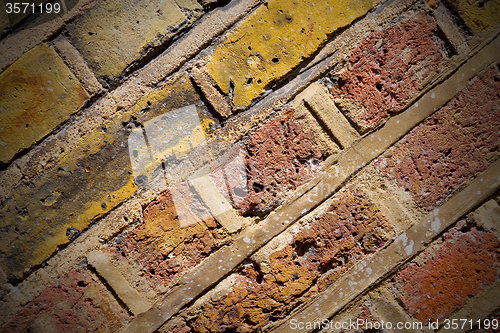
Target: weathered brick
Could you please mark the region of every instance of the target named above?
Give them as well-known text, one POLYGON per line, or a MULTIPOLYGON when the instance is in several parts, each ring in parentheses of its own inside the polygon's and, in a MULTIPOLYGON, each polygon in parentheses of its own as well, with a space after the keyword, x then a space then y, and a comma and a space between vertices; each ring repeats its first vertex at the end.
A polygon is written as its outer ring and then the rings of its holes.
POLYGON ((490 165, 489 154, 498 151, 500 142, 500 94, 500 73, 497 67, 491 69, 481 77, 473 79, 469 88, 457 95, 455 99, 405 136, 391 151, 392 157, 381 157, 375 161, 375 167, 384 175, 397 181, 399 185, 407 189, 418 205, 428 210, 432 209, 443 202, 448 196, 454 190, 477 173, 483 171, 490 165))
POLYGON ((245 161, 247 172, 248 191, 246 195, 237 207, 243 215, 251 214, 260 215, 264 214, 279 204, 283 196, 297 188, 305 182, 312 178, 316 170, 316 166, 322 158, 312 133, 303 131, 303 124, 293 121, 293 111, 288 110, 285 114, 269 121, 252 134, 247 144, 247 154, 245 161))
POLYGON ((196 146, 203 142, 209 130, 209 125, 213 123, 190 82, 186 77, 177 77, 159 89, 145 96, 129 109, 120 112, 101 126, 80 140, 73 149, 60 155, 54 167, 44 174, 34 179, 28 184, 23 184, 12 190, 11 196, 0 210, 0 266, 10 278, 22 278, 24 270, 42 262, 61 244, 67 243, 66 229, 72 226, 81 230, 87 227, 92 220, 101 216, 130 196, 136 189, 128 144, 129 135, 138 123, 145 123, 149 120, 186 105, 195 104, 201 123, 172 127, 167 133, 171 143, 162 150, 155 152, 157 156, 176 156, 186 152, 185 147, 196 146))
POLYGON ((462 307, 469 298, 484 290, 499 277, 499 259, 500 245, 493 233, 483 231, 474 226, 468 224, 462 220, 443 235, 443 242, 425 251, 423 255, 423 263, 412 263, 397 273, 394 279, 394 286, 400 299, 408 313, 423 322, 446 318, 462 307))
POLYGON ((0 163, 8 163, 18 151, 28 148, 51 132, 58 125, 67 120, 69 116, 77 110, 89 96, 82 86, 55 52, 45 44, 41 44, 24 55, 0 75, 0 163))
POLYGON ((333 32, 349 24, 357 18, 363 15, 378 2, 374 0, 356 1, 352 0, 334 1, 325 0, 313 1, 297 1, 291 2, 280 0, 270 0, 261 5, 255 12, 237 26, 235 30, 229 33, 225 42, 216 48, 207 67, 209 73, 224 93, 229 94, 231 82, 233 82, 234 89, 232 102, 237 107, 245 107, 255 98, 271 87, 273 83, 281 78, 314 53, 329 37, 333 32))
POLYGON ((332 91, 344 113, 363 130, 377 126, 381 120, 387 118, 391 112, 396 112, 402 109, 419 91, 423 82, 432 73, 438 73, 443 59, 440 48, 444 44, 432 34, 436 28, 436 24, 433 19, 427 16, 420 15, 401 24, 390 27, 380 32, 370 34, 350 55, 348 69, 336 79, 337 84, 332 91))
POLYGON ((132 1, 111 0, 113 1, 103 1, 89 10, 77 20, 66 27, 71 41, 80 52, 89 65, 99 77, 108 77, 113 78, 117 76, 132 63, 148 53, 149 49, 160 45, 168 41, 183 28, 192 24, 202 13, 202 7, 194 0, 159 0, 140 3, 132 1))
POLYGON ((498 18, 500 17, 500 1, 498 0, 487 1, 479 0, 447 0, 453 9, 457 11, 468 27, 471 28, 474 33, 478 34, 486 30, 498 27, 500 22, 498 18))
POLYGON ((39 296, 29 304, 7 324, 2 328, 2 332, 86 332, 90 331, 109 332, 115 332, 127 321, 128 316, 111 294, 96 282, 92 278, 88 271, 81 269, 70 272, 48 288, 39 296))
POLYGON ((183 183, 164 192, 144 209, 144 223, 130 232, 127 237, 113 246, 104 250, 114 254, 115 260, 126 260, 135 262, 143 267, 143 275, 154 285, 160 284, 168 285, 176 275, 187 269, 196 265, 218 248, 225 243, 225 236, 207 210, 196 198, 187 184, 183 183), (187 211, 183 215, 194 214, 201 222, 192 224, 182 227, 179 216, 182 209, 187 211), (178 200, 174 202, 171 191, 176 190, 176 196, 182 197, 184 204, 180 206, 178 200))
POLYGON ((268 323, 284 317, 298 305, 324 289, 359 260, 374 252, 392 236, 393 230, 379 210, 361 193, 352 193, 334 201, 326 213, 314 220, 308 227, 301 230, 286 247, 270 254, 270 273, 263 275, 252 265, 244 266, 237 275, 233 288, 226 297, 219 301, 209 302, 202 307, 197 318, 187 324, 194 332, 219 332, 224 331, 253 332, 258 331, 268 323))

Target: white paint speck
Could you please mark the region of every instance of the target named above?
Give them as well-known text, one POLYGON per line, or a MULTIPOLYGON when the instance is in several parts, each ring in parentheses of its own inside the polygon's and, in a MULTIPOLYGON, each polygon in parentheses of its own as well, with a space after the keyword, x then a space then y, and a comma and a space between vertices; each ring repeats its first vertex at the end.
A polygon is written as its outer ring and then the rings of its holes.
POLYGON ((434 93, 432 93, 431 96, 431 98, 435 99, 434 98, 436 97, 434 93))
POLYGON ((409 245, 405 247, 405 251, 407 255, 410 255, 411 254, 413 250, 413 247, 414 241, 412 240, 411 239, 409 245))
POLYGON ((440 228, 441 224, 439 219, 437 216, 434 221, 431 224, 431 230, 435 232, 438 232, 440 228))

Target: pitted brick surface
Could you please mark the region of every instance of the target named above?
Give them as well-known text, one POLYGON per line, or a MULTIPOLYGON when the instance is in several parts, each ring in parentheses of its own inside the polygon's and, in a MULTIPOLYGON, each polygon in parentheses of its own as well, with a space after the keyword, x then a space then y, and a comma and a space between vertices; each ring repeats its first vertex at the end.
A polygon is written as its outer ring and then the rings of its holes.
POLYGON ((20 150, 28 148, 47 135, 63 122, 83 104, 89 97, 82 85, 70 71, 59 56, 46 44, 41 44, 27 53, 0 75, 0 163, 8 163, 20 150))
POLYGON ((223 92, 228 94, 231 86, 235 87, 232 101, 236 108, 246 107, 255 98, 271 87, 274 82, 280 79, 316 52, 321 45, 337 30, 351 23, 356 19, 366 14, 379 1, 371 0, 337 0, 293 1, 271 0, 263 3, 249 16, 238 25, 236 29, 227 34, 227 40, 215 49, 207 66, 207 70, 223 92))
POLYGON ((376 207, 360 193, 346 195, 340 199, 333 202, 328 211, 311 223, 310 227, 302 229, 285 248, 270 254, 271 272, 263 276, 253 265, 246 266, 238 274, 233 290, 221 301, 206 304, 201 310, 198 318, 188 325, 196 332, 255 332, 270 322, 284 317, 298 305, 324 289, 359 260, 373 253, 393 235, 393 230, 385 218, 376 207))
POLYGON ((392 156, 388 158, 380 157, 375 163, 376 168, 383 174, 397 181, 402 186, 408 190, 418 205, 428 210, 432 209, 444 201, 450 193, 477 173, 485 170, 490 164, 487 158, 489 154, 498 151, 500 143, 500 94, 500 71, 496 68, 492 68, 483 77, 473 79, 469 88, 459 94, 455 100, 437 112, 423 124, 413 129, 392 151, 392 156))
POLYGON ((499 277, 500 245, 493 233, 483 231, 460 220, 457 225, 443 235, 443 242, 427 250, 424 254, 424 264, 413 263, 397 273, 394 279, 394 286, 398 291, 399 297, 407 311, 413 316, 423 322, 431 320, 441 320, 446 318, 462 307, 469 298, 484 290, 499 277))
POLYGON ((56 333, 97 331, 102 332, 115 332, 126 323, 128 316, 109 292, 104 289, 96 282, 92 278, 86 270, 80 269, 72 271, 45 290, 42 294, 29 304, 9 323, 2 328, 2 332, 8 333, 21 332, 52 332, 56 333))
POLYGON ((338 78, 337 85, 333 90, 334 97, 346 99, 339 104, 349 117, 362 128, 374 127, 391 113, 401 110, 411 98, 415 96, 424 80, 432 73, 439 72, 443 57, 440 51, 441 41, 433 38, 433 33, 437 26, 432 18, 422 15, 398 25, 388 28, 378 33, 373 33, 364 40, 351 54, 349 60, 350 68, 338 78))
POLYGON ((195 0, 159 0, 146 2, 139 5, 133 1, 111 0, 102 2, 90 9, 82 16, 67 26, 67 30, 70 40, 81 53, 83 57, 99 77, 106 77, 115 78, 133 62, 138 60, 147 53, 149 48, 156 47, 169 40, 184 27, 189 26, 201 15, 202 8, 195 0))
POLYGON ((308 180, 314 175, 316 167, 322 157, 314 138, 313 134, 303 130, 303 124, 298 123, 293 120, 293 111, 287 111, 285 114, 266 123, 250 137, 247 150, 248 154, 245 159, 247 169, 248 193, 238 206, 240 212, 244 215, 251 214, 262 215, 278 205, 281 198, 289 192, 294 190, 308 180))
POLYGON ((183 208, 175 205, 169 189, 144 209, 144 223, 133 230, 125 239, 106 251, 114 254, 117 260, 129 260, 139 263, 143 268, 142 275, 154 285, 158 284, 168 285, 175 276, 186 269, 194 266, 222 245, 224 238, 214 219, 210 216, 208 212, 193 195, 186 183, 176 186, 177 195, 181 195, 186 207, 190 207, 190 214, 195 214, 203 221, 201 222, 181 227, 178 214, 178 210, 183 208))

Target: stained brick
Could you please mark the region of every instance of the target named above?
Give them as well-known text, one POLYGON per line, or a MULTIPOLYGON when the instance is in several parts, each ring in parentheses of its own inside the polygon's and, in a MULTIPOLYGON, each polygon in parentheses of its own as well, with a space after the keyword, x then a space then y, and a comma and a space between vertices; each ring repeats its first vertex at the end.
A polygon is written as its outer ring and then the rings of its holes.
POLYGON ((447 0, 448 4, 456 11, 457 11, 469 28, 471 28, 474 33, 478 34, 486 30, 495 28, 499 26, 500 8, 500 0, 494 0, 490 1, 474 0, 469 1, 465 0, 447 0))
POLYGON ((486 74, 479 78, 473 79, 469 88, 457 95, 456 99, 447 106, 438 111, 423 124, 413 129, 392 151, 392 156, 388 158, 380 157, 375 163, 376 168, 383 174, 397 181, 399 185, 407 189, 418 205, 429 210, 443 202, 448 196, 454 190, 477 173, 485 170, 491 163, 489 159, 490 154, 498 151, 500 142, 500 94, 500 73, 498 68, 491 68, 486 74))
POLYGON ((314 175, 317 166, 322 157, 312 133, 303 131, 303 124, 295 122, 293 118, 293 111, 288 111, 283 115, 272 120, 265 124, 252 135, 247 144, 247 155, 244 160, 247 168, 248 194, 239 202, 238 209, 244 215, 250 214, 262 215, 278 205, 284 195, 294 190, 308 180, 314 175))
POLYGON ((400 299, 408 313, 423 322, 446 318, 462 307, 468 299, 484 290, 499 277, 499 259, 500 245, 493 233, 483 231, 474 226, 468 225, 463 219, 443 235, 443 242, 424 252, 422 264, 412 263, 397 273, 394 279, 394 287, 397 291, 400 299))
POLYGON ((168 41, 183 28, 190 25, 201 15, 202 7, 194 0, 159 0, 140 3, 132 1, 111 0, 113 1, 102 1, 97 5, 87 11, 83 16, 67 26, 68 33, 71 41, 80 52, 91 68, 93 68, 99 77, 116 77, 129 65, 147 53, 149 48, 158 46, 168 41))
POLYGON ((48 288, 38 297, 30 303, 6 325, 2 328, 2 332, 86 332, 90 331, 109 332, 115 332, 127 321, 128 316, 109 292, 96 282, 92 278, 86 270, 80 269, 70 272, 48 288))
POLYGON ((27 53, 13 64, 4 72, 0 76, 0 163, 7 163, 18 151, 29 147, 50 133, 58 125, 67 120, 69 116, 77 110, 89 96, 82 86, 55 52, 45 44, 41 44, 27 53))
POLYGON ((209 73, 224 93, 229 94, 231 81, 234 85, 233 103, 237 107, 245 107, 256 97, 260 95, 274 83, 314 53, 329 37, 336 30, 349 24, 357 18, 363 15, 378 2, 373 0, 356 1, 352 0, 334 1, 325 0, 311 1, 297 1, 271 0, 266 2, 247 18, 239 24, 235 30, 229 33, 225 42, 216 48, 207 67, 209 73))
POLYGON ((432 18, 420 15, 401 24, 390 27, 380 32, 371 34, 350 54, 348 70, 341 74, 337 81, 337 85, 333 90, 334 97, 339 98, 339 105, 349 118, 363 130, 376 126, 383 119, 389 116, 390 112, 396 112, 402 109, 412 97, 416 95, 424 81, 432 73, 438 73, 443 59, 440 49, 444 44, 432 34, 436 28, 436 24, 432 18))
POLYGON ((194 332, 222 332, 227 331, 250 332, 258 331, 270 322, 284 317, 298 305, 324 289, 359 260, 374 252, 393 235, 393 230, 379 210, 361 193, 348 194, 333 202, 328 211, 311 223, 309 227, 300 231, 286 247, 270 255, 270 274, 263 275, 252 265, 244 266, 238 274, 233 288, 226 297, 219 301, 206 303, 201 309, 197 318, 187 324, 194 332))
POLYGON ((183 199, 183 205, 179 205, 178 199, 174 201, 170 189, 164 192, 144 209, 144 223, 139 226, 129 233, 127 237, 112 247, 104 250, 114 254, 116 260, 127 260, 136 262, 143 267, 143 276, 154 285, 159 284, 168 285, 176 275, 188 268, 195 266, 206 257, 225 243, 225 236, 207 210, 194 196, 189 186, 185 184, 175 185, 175 194, 183 199), (182 227, 179 216, 181 209, 188 210, 184 214, 195 214, 202 222, 192 224, 182 227))
POLYGON ((82 139, 72 150, 53 157, 58 159, 53 169, 41 176, 12 190, 11 198, 0 209, 0 266, 9 277, 16 279, 22 278, 24 270, 42 262, 61 244, 67 243, 66 229, 72 226, 81 230, 88 226, 92 220, 101 216, 134 193, 137 187, 135 183, 128 146, 128 139, 131 132, 137 125, 186 105, 196 105, 201 123, 186 125, 181 123, 164 133, 171 142, 163 151, 156 151, 156 157, 176 156, 186 152, 185 147, 196 146, 203 142, 209 130, 209 124, 213 123, 187 77, 177 77, 157 90, 145 96, 130 109, 122 111, 82 139))

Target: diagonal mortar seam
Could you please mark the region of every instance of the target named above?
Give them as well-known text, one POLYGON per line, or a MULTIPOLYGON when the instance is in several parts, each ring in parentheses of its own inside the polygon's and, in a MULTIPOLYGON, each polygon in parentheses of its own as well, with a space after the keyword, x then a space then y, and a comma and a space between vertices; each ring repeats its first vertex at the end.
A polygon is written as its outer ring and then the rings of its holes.
MULTIPOLYGON (((72 122, 65 122, 66 127, 59 128, 59 132, 48 136, 41 140, 37 146, 23 154, 22 158, 29 160, 20 162, 24 164, 16 167, 25 169, 27 164, 37 165, 39 161, 32 161, 33 156, 50 141, 56 141, 59 145, 53 149, 62 147, 59 142, 66 142, 70 145, 85 135, 79 132, 83 124, 89 124, 88 119, 93 118, 92 122, 87 130, 87 134, 100 126, 99 119, 105 119, 111 117, 121 109, 131 106, 140 99, 143 95, 152 90, 155 85, 159 84, 197 55, 218 36, 225 32, 228 28, 238 22, 240 18, 260 4, 261 0, 235 0, 223 7, 219 7, 202 17, 197 25, 192 27, 183 38, 179 39, 160 55, 129 77, 127 81, 102 95, 91 105, 86 105, 87 109, 85 115, 81 115, 72 122), (212 35, 206 32, 210 26, 216 26, 212 35), (133 94, 126 93, 128 90, 141 92, 133 94), (112 105, 107 105, 109 99, 112 105), (217 20, 223 24, 217 24, 217 20), (163 71, 158 71, 159 67, 163 71), (223 21, 220 16, 224 17, 223 21)), ((11 160, 0 173, 0 180, 8 176, 8 172, 16 165, 20 158, 11 160)), ((18 180, 8 187, 7 193, 0 195, 0 205, 10 194, 10 190, 20 184, 22 180, 18 180)), ((47 162, 43 169, 42 174, 52 167, 52 163, 47 162)), ((30 180, 25 174, 23 180, 30 180)), ((20 170, 24 175, 27 170, 20 170)))
MULTIPOLYGON (((481 320, 482 322, 495 312, 500 306, 500 278, 495 283, 476 296, 468 300, 464 307, 456 312, 449 318, 450 322, 457 321, 463 323, 463 319, 470 320, 481 320)), ((446 322, 441 322, 437 333, 465 333, 467 330, 463 328, 464 326, 460 326, 456 329, 448 329, 444 328, 446 322)), ((467 329, 471 327, 465 326, 467 329)))
MULTIPOLYGON (((440 235, 450 226, 459 219, 473 210, 500 188, 500 159, 491 165, 488 169, 480 174, 465 188, 461 192, 457 193, 437 209, 424 216, 417 225, 410 227, 403 233, 396 237, 390 245, 379 251, 377 257, 372 257, 367 264, 359 264, 348 273, 344 275, 330 286, 322 293, 316 296, 297 308, 286 318, 268 328, 273 332, 288 332, 286 323, 300 315, 306 318, 301 318, 300 321, 313 322, 332 317, 346 308, 351 301, 367 293, 383 280, 389 278, 405 264, 421 253, 432 240, 440 235), (345 289, 347 295, 348 291, 347 283, 355 276, 360 275, 366 272, 365 268, 369 268, 371 272, 383 271, 370 278, 361 291, 356 291, 350 286, 352 292, 350 297, 341 298, 340 305, 326 304, 323 300, 325 295, 330 296, 339 294, 339 290, 345 289), (437 231, 429 230, 428 226, 437 216, 442 223, 437 231), (404 246, 409 239, 412 243, 415 237, 414 247, 409 254, 404 246), (390 267, 385 266, 380 270, 383 257, 385 262, 391 259, 396 262, 390 267), (314 314, 318 308, 323 313, 318 316, 314 314), (419 241, 416 237, 423 234, 423 239, 419 241), (481 182, 480 177, 490 181, 481 182), (390 252, 394 252, 393 259, 390 252), (406 250, 406 255, 402 253, 406 250)), ((311 332, 306 329, 298 330, 302 332, 311 332)))
MULTIPOLYGON (((328 191, 320 201, 324 201, 329 197, 354 173, 366 165, 366 162, 368 162, 381 154, 383 150, 393 144, 424 119, 455 96, 455 91, 447 94, 445 89, 445 93, 441 94, 441 99, 433 110, 419 112, 415 106, 406 113, 400 114, 390 119, 378 132, 386 135, 389 141, 381 152, 374 148, 378 153, 374 154, 373 150, 371 156, 366 151, 366 147, 370 148, 370 141, 375 141, 379 149, 378 141, 382 141, 379 136, 377 141, 374 136, 376 133, 369 134, 341 154, 339 160, 346 157, 349 162, 353 162, 352 158, 347 158, 353 153, 358 156, 358 160, 353 161, 358 164, 347 175, 343 174, 343 178, 340 182, 338 177, 333 177, 335 182, 332 184, 331 178, 332 174, 328 171, 325 175, 325 185, 332 191, 328 191), (399 117, 406 122, 406 128, 401 129, 399 117), (390 131, 396 129, 393 137, 386 132, 390 131), (442 96, 446 96, 443 100, 442 96)), ((272 238, 287 228, 284 224, 289 224, 294 222, 312 210, 318 203, 309 204, 305 203, 306 208, 299 213, 295 212, 295 215, 291 212, 292 206, 301 206, 300 201, 307 196, 300 195, 299 197, 293 196, 289 200, 287 206, 281 206, 273 212, 262 222, 257 226, 261 229, 252 230, 249 228, 245 229, 239 236, 235 238, 232 246, 228 247, 233 252, 238 249, 238 245, 257 234, 259 242, 257 249, 264 245, 272 238), (286 222, 280 222, 280 217, 286 212, 285 218, 289 216, 287 209, 292 214, 291 221, 287 219, 286 222), (269 235, 262 234, 258 236, 259 231, 265 230, 265 228, 270 228, 269 235), (275 225, 266 225, 272 223, 271 220, 277 221, 275 225)), ((208 286, 203 287, 200 283, 197 287, 201 288, 195 296, 191 297, 181 299, 182 296, 177 296, 175 291, 165 297, 162 302, 151 309, 149 314, 145 313, 135 318, 126 326, 122 330, 122 332, 133 332, 139 330, 143 330, 149 332, 153 331, 163 324, 181 309, 187 305, 205 291, 208 286), (165 302, 172 294, 177 297, 172 301, 179 306, 175 307, 165 302), (150 322, 143 322, 148 317, 150 317, 150 322)), ((490 45, 485 46, 484 51, 477 57, 473 57, 460 67, 455 69, 453 78, 459 74, 459 69, 472 66, 478 61, 481 69, 485 67, 495 60, 495 55, 491 60, 492 54, 487 52, 491 49, 495 50, 495 44, 500 44, 500 36, 490 45), (480 58, 486 52, 486 60, 480 58)), ((213 274, 213 278, 210 285, 221 280, 244 260, 245 256, 240 260, 236 260, 226 273, 213 274)), ((197 266, 197 271, 203 271, 203 267, 209 266, 211 262, 215 262, 219 255, 226 250, 219 250, 197 266)), ((472 74, 468 73, 459 80, 460 86, 460 91, 468 82, 468 80, 476 75, 474 70, 472 74)), ((248 251, 247 256, 257 251, 253 248, 248 251)), ((322 190, 321 186, 318 185, 310 190, 322 190)), ((191 280, 191 282, 181 284, 178 290, 183 286, 188 285, 195 280, 191 280)), ((440 85, 433 90, 436 92, 443 86, 440 85)), ((427 93, 418 100, 422 100, 430 94, 427 93)), ((188 273, 183 280, 186 281, 189 277, 188 273)), ((456 83, 451 80, 446 82, 456 83)), ((193 272, 194 277, 198 272, 193 272)))

